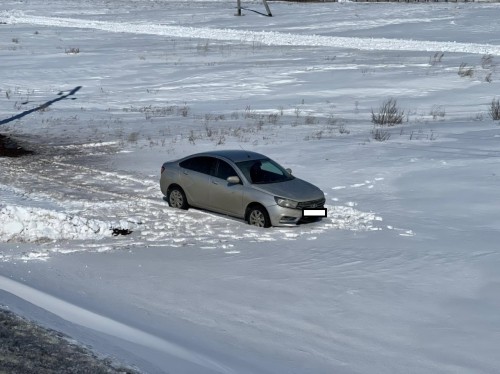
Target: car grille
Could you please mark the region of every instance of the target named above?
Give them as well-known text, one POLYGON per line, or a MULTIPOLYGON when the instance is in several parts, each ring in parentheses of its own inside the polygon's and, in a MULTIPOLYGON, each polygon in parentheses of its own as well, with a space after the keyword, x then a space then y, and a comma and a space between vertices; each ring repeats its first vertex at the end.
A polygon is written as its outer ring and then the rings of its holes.
POLYGON ((297 209, 316 209, 323 208, 325 203, 325 199, 323 197, 322 199, 307 201, 303 202, 299 202, 297 206, 297 209))

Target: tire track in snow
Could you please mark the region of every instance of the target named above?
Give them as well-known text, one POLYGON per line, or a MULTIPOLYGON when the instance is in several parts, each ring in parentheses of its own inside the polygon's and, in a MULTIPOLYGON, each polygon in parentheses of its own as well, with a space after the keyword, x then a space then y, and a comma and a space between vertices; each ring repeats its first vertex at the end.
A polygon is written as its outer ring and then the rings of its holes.
POLYGON ((204 368, 216 373, 233 373, 233 370, 219 363, 208 357, 183 347, 177 344, 133 327, 122 323, 108 317, 103 316, 33 288, 0 275, 0 289, 12 294, 60 317, 65 320, 92 330, 107 334, 114 337, 150 348, 154 350, 163 352, 204 368))
MULTIPOLYGON (((115 242, 103 241, 92 245, 88 243, 78 244, 84 250, 104 251, 120 246, 146 246, 155 245, 173 247, 200 245, 204 247, 229 249, 234 247, 233 241, 239 228, 234 227, 234 220, 228 219, 199 210, 185 211, 169 208, 167 203, 162 200, 158 182, 147 178, 142 180, 137 177, 120 172, 103 170, 93 167, 82 166, 77 163, 54 161, 50 158, 36 157, 28 166, 23 163, 19 163, 8 170, 9 180, 18 187, 16 190, 17 194, 21 193, 28 200, 25 205, 30 205, 34 199, 42 198, 64 208, 65 212, 99 220, 104 223, 112 219, 118 222, 129 222, 136 233, 133 241, 115 242), (29 173, 32 169, 39 171, 35 174, 29 173)), ((22 253, 22 259, 41 258, 46 259, 50 252, 60 252, 58 248, 34 255, 22 253)), ((38 231, 31 236, 36 239, 36 235, 41 235, 38 231)))
POLYGON ((466 53, 500 55, 500 45, 452 42, 426 41, 379 38, 340 37, 313 35, 304 35, 269 31, 248 31, 229 29, 218 29, 163 25, 137 24, 126 22, 115 22, 68 18, 33 16, 17 11, 5 11, 0 14, 0 21, 12 24, 30 24, 42 26, 89 29, 99 30, 118 33, 130 33, 185 38, 195 38, 228 41, 236 41, 242 43, 260 43, 271 46, 286 45, 294 46, 329 47, 365 50, 421 51, 430 52, 466 53))

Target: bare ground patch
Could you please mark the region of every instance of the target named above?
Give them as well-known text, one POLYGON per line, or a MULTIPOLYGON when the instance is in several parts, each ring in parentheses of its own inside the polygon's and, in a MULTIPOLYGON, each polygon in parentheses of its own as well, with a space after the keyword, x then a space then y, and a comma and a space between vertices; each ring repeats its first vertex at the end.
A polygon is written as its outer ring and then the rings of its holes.
POLYGON ((112 373, 131 374, 139 373, 133 369, 120 367, 108 359, 100 359, 94 353, 82 346, 71 342, 68 337, 56 331, 43 328, 30 321, 20 317, 9 311, 0 308, 0 374, 47 374, 51 373, 96 374, 112 373))
POLYGON ((9 137, 0 134, 0 157, 18 157, 31 154, 34 152, 25 149, 18 144, 15 140, 9 137))

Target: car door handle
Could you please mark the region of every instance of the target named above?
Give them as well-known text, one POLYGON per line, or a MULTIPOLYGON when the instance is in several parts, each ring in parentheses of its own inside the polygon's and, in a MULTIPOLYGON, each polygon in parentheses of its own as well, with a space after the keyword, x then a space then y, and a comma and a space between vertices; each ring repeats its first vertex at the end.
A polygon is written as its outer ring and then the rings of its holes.
POLYGON ((212 184, 218 185, 217 181, 213 179, 211 180, 212 184))
POLYGON ((187 171, 183 171, 184 176, 185 175, 188 175, 188 172, 187 171))

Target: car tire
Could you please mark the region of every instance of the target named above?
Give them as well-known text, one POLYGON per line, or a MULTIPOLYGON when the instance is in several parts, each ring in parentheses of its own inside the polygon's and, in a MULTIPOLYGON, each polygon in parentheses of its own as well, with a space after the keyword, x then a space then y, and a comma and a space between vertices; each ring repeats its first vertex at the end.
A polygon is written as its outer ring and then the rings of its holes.
POLYGON ((189 207, 186 196, 183 190, 178 186, 173 186, 168 190, 167 197, 167 201, 170 207, 180 209, 184 209, 185 211, 189 207))
POLYGON ((255 205, 248 208, 247 219, 248 224, 254 226, 267 228, 271 226, 269 215, 266 209, 259 205, 255 205))

